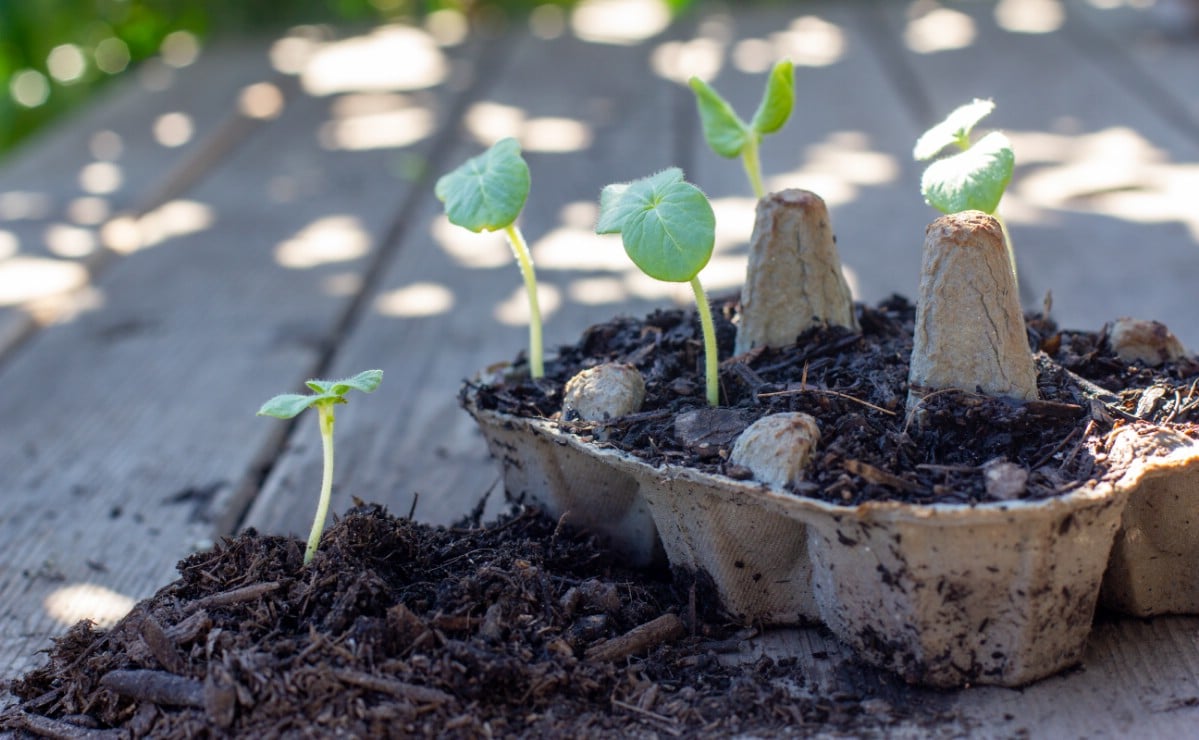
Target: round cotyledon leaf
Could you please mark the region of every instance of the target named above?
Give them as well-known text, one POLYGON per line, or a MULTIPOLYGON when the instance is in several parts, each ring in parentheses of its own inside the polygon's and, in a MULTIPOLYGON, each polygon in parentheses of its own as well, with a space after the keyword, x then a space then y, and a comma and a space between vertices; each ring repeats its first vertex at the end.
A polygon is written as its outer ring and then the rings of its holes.
POLYGON ((530 187, 529 168, 521 156, 519 143, 514 138, 505 138, 497 142, 485 152, 470 159, 456 169, 440 178, 435 187, 435 195, 445 203, 446 214, 450 222, 474 232, 494 231, 506 228, 515 222, 527 199, 530 187))
POLYGON ((634 198, 641 206, 627 218, 621 230, 622 239, 626 252, 635 264, 650 277, 669 282, 687 282, 692 280, 709 261, 714 247, 715 217, 707 198, 696 186, 686 182, 671 182, 656 188, 646 181, 639 181, 630 185, 626 198, 634 198))
POLYGON ((922 194, 928 203, 942 212, 948 214, 969 210, 978 210, 988 213, 994 213, 1012 176, 1014 165, 1014 154, 1009 140, 1002 133, 992 132, 961 153, 936 161, 925 170, 921 183, 922 194))

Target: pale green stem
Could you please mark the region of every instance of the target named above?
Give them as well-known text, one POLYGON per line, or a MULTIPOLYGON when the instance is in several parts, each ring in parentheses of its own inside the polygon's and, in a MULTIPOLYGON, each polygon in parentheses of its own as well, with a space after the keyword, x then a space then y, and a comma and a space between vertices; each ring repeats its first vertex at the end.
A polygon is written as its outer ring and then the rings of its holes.
POLYGON ((1013 277, 1014 284, 1018 297, 1019 295, 1019 281, 1014 247, 1005 221, 997 211, 992 214, 996 219, 1000 225, 1013 277))
POLYGON ((536 279, 530 251, 521 233, 514 223, 504 229, 520 268, 528 298, 530 318, 529 329, 529 357, 531 378, 537 379, 544 376, 541 316, 538 303, 536 279))
POLYGON ((331 497, 333 477, 334 450, 333 441, 334 419, 334 404, 317 402, 315 406, 318 411, 324 461, 321 489, 317 510, 310 533, 303 563, 307 564, 311 561, 317 549, 322 535, 331 497))
POLYGON ((756 198, 760 200, 766 194, 762 180, 757 133, 753 133, 749 137, 742 152, 742 161, 756 198))
POLYGON ((697 276, 691 279, 690 283, 694 293, 697 309, 701 323, 705 354, 705 371, 707 399, 710 405, 714 407, 719 406, 719 380, 718 357, 715 330, 710 308, 704 290, 697 276))

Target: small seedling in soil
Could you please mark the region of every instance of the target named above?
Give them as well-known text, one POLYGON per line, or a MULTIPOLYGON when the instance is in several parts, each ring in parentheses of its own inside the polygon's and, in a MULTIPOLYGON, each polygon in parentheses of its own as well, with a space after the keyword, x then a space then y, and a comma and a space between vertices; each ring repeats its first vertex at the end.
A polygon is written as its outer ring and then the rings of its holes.
POLYGON ((314 394, 281 394, 270 399, 258 410, 258 415, 287 419, 293 418, 309 407, 317 408, 322 442, 324 464, 320 496, 317 510, 308 540, 304 558, 305 565, 310 562, 319 544, 327 515, 332 489, 334 456, 333 435, 335 416, 334 411, 335 405, 347 403, 344 395, 351 390, 358 390, 365 393, 373 392, 382 381, 382 370, 368 370, 346 379, 333 381, 317 380, 307 380, 306 384, 314 394))
POLYGON ((476 233, 503 230, 519 265, 527 294, 530 318, 529 333, 529 359, 531 375, 535 380, 544 376, 541 317, 538 303, 535 273, 530 251, 522 233, 515 223, 525 204, 530 188, 530 171, 520 152, 519 142, 512 138, 504 138, 497 142, 484 153, 468 160, 456 169, 440 178, 435 187, 435 195, 444 202, 447 216, 450 222, 476 233))
POLYGON ((710 86, 699 78, 691 77, 689 84, 695 95, 705 137, 709 145, 717 154, 729 158, 740 156, 756 198, 762 198, 765 193, 761 175, 759 144, 763 135, 779 130, 788 120, 794 104, 794 66, 786 59, 775 64, 771 71, 760 103, 751 121, 747 123, 740 118, 729 103, 710 86))
POLYGON ((947 147, 956 147, 959 152, 931 163, 922 176, 921 191, 927 203, 947 215, 970 210, 981 211, 999 218, 1012 271, 1016 273, 1015 257, 1006 226, 996 213, 999 203, 1012 176, 1014 167, 1014 153, 1009 139, 1002 132, 992 131, 971 145, 970 137, 974 126, 994 109, 993 101, 976 99, 956 109, 945 119, 920 136, 914 147, 913 156, 918 161, 931 160, 947 147))
POLYGON ((701 323, 705 352, 705 368, 707 399, 711 406, 719 405, 718 362, 715 329, 706 295, 697 275, 709 261, 713 251, 715 235, 715 216, 708 199, 700 189, 684 180, 683 172, 677 168, 670 168, 654 175, 626 184, 610 184, 602 190, 597 234, 620 233, 626 253, 637 266, 650 277, 667 282, 688 282, 692 287, 701 323))

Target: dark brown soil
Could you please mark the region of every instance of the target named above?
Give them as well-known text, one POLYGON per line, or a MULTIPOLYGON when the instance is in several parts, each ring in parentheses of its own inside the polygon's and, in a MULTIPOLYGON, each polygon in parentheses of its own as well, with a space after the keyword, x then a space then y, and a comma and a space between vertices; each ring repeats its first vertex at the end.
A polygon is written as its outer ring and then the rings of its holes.
POLYGON ((302 566, 300 541, 247 533, 180 562, 180 577, 106 632, 81 622, 56 642, 47 662, 9 687, 22 703, 0 717, 0 729, 62 737, 313 737, 670 736, 721 737, 736 733, 805 736, 819 729, 852 735, 876 735, 913 714, 928 720, 944 702, 937 693, 900 688, 894 679, 846 662, 841 670, 850 678, 841 690, 822 695, 793 660, 728 666, 717 657, 737 648, 738 636, 695 609, 707 599, 654 574, 626 572, 589 540, 529 511, 484 528, 436 529, 389 516, 376 506, 359 506, 330 528, 313 563, 302 566))
MULTIPOLYGON (((559 419, 563 427, 633 454, 652 464, 672 463, 744 479, 749 473, 727 462, 735 435, 760 416, 785 411, 802 411, 817 418, 822 438, 797 493, 851 505, 875 499, 914 502, 971 503, 989 501, 982 466, 999 459, 1023 466, 1030 474, 1022 498, 1033 499, 1062 494, 1109 473, 1102 439, 1116 425, 1139 417, 1151 421, 1199 420, 1199 366, 1192 362, 1153 371, 1118 366, 1098 335, 1059 332, 1050 320, 1029 321, 1032 346, 1052 346, 1056 355, 1037 352, 1039 401, 1023 403, 957 391, 935 393, 926 398, 921 424, 908 423, 904 411, 915 308, 903 298, 893 296, 876 307, 857 306, 861 334, 836 327, 807 330, 792 347, 749 352, 721 363, 721 411, 704 411, 701 334, 694 311, 660 309, 642 320, 622 318, 590 328, 576 345, 561 348, 542 381, 516 380, 476 387, 479 406, 518 415, 559 419), (579 370, 605 362, 626 362, 639 367, 648 391, 642 412, 599 424, 561 418, 562 385, 579 370), (1144 394, 1161 392, 1174 404, 1155 406, 1153 414, 1133 414, 1144 394), (681 421, 689 413, 706 414, 707 433, 695 435, 681 421)), ((713 301, 721 357, 730 357, 735 336, 736 297, 713 301)))

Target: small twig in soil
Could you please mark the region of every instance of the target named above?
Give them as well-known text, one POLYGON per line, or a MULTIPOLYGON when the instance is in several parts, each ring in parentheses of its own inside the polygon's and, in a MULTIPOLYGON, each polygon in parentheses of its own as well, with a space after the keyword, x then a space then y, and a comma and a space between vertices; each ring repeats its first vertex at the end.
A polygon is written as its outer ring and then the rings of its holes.
POLYGON ((227 606, 253 600, 273 591, 281 586, 278 582, 272 581, 253 584, 199 598, 188 606, 191 611, 213 607, 227 606))
POLYGON ((919 470, 934 472, 967 473, 977 473, 982 469, 978 466, 962 465, 919 464, 914 467, 919 470))
POLYGON ((662 725, 660 729, 673 737, 678 737, 682 735, 682 730, 674 719, 617 699, 613 697, 610 701, 614 707, 625 710, 654 721, 662 725))
POLYGON ((1075 458, 1084 443, 1094 430, 1095 422, 1092 418, 1087 424, 1080 439, 1074 446, 1071 451, 1059 466, 1058 470, 1066 470, 1075 458))
POLYGON ((415 512, 419 499, 419 492, 414 492, 411 505, 407 515, 407 519, 409 522, 413 521, 414 516, 415 512))
POLYGON ((605 641, 587 649, 584 656, 587 660, 601 662, 613 662, 663 643, 675 640, 682 636, 686 630, 684 623, 676 614, 668 613, 635 628, 622 635, 605 641))
POLYGON ((204 707, 204 693, 203 684, 199 681, 156 670, 114 670, 104 675, 99 682, 101 686, 123 696, 139 701, 149 702, 154 704, 200 708, 204 707))
POLYGON ((0 715, 0 728, 12 730, 24 730, 39 736, 63 740, 105 740, 126 737, 126 732, 117 729, 101 730, 82 727, 66 722, 28 713, 18 710, 0 715))
MULTIPOLYGON (((1053 458, 1054 456, 1066 447, 1069 443, 1073 441, 1078 434, 1078 429, 1074 427, 1066 437, 1061 440, 1051 451, 1035 462, 1030 468, 1030 470, 1036 470, 1053 458)), ((1095 422, 1090 420, 1088 428, 1088 432, 1095 422)))
POLYGON ((888 486, 901 490, 916 493, 923 492, 923 487, 871 465, 857 460, 846 459, 843 464, 844 469, 851 474, 859 476, 870 483, 888 486))
POLYGON ((758 399, 773 397, 793 395, 799 395, 805 393, 815 393, 829 395, 858 403, 862 405, 889 416, 897 416, 896 412, 881 407, 859 398, 832 390, 802 387, 797 389, 756 394, 758 399))
POLYGON ((350 670, 337 670, 333 673, 338 680, 365 689, 424 704, 440 704, 450 702, 453 698, 450 694, 434 688, 412 684, 401 681, 350 670))

